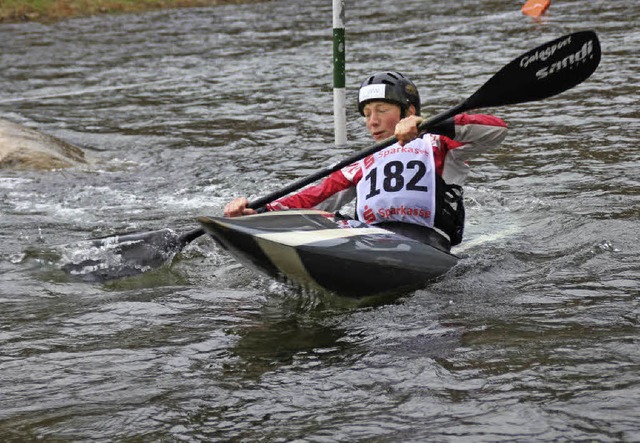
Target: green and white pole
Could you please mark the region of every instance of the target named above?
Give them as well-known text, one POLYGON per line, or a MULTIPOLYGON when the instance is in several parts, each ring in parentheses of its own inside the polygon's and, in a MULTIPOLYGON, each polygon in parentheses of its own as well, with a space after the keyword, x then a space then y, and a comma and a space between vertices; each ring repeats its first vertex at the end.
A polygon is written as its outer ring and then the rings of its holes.
POLYGON ((335 144, 338 146, 347 144, 346 127, 346 93, 345 86, 346 82, 345 77, 345 28, 344 23, 345 11, 345 0, 333 0, 333 76, 334 110, 335 144))

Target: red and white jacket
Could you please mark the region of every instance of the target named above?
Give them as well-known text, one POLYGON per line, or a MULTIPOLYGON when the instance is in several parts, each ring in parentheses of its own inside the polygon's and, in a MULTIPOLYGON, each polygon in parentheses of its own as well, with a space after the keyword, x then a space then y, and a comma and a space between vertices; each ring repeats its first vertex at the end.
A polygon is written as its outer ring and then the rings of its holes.
MULTIPOLYGON (((462 185, 470 171, 466 161, 470 158, 500 144, 506 135, 507 127, 504 121, 495 116, 480 114, 459 114, 454 117, 455 135, 453 139, 443 135, 425 133, 420 137, 430 137, 433 148, 436 171, 448 184, 462 185)), ((300 209, 313 208, 329 211, 335 211, 355 198, 355 185, 363 178, 359 163, 355 163, 331 174, 320 183, 306 188, 295 194, 284 197, 266 206, 268 210, 300 209)))

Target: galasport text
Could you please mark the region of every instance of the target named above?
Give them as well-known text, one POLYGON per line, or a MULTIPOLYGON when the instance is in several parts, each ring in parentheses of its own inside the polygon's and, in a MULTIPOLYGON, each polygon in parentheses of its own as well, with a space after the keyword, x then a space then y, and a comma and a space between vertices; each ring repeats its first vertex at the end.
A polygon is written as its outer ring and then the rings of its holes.
POLYGON ((550 57, 559 49, 571 44, 571 35, 567 38, 546 48, 538 50, 532 56, 523 57, 520 63, 520 68, 525 68, 535 61, 545 61, 550 57))

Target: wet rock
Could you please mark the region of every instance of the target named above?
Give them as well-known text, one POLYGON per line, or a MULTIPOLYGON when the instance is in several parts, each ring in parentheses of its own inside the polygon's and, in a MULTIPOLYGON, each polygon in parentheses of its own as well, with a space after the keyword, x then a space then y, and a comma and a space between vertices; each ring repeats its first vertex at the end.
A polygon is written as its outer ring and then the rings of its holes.
POLYGON ((8 168, 18 170, 51 170, 89 164, 89 161, 81 148, 57 138, 0 118, 0 168, 8 168))

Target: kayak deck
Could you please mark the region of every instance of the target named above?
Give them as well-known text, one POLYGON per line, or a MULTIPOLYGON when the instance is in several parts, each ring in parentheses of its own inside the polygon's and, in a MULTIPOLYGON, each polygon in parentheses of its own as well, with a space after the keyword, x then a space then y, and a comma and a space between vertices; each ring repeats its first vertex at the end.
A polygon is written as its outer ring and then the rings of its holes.
POLYGON ((288 210, 234 218, 212 217, 199 217, 198 221, 209 235, 239 261, 277 279, 285 278, 305 287, 324 290, 344 296, 359 297, 401 292, 417 289, 451 269, 457 262, 457 257, 433 247, 395 233, 354 220, 346 220, 327 212, 315 210, 288 210))

